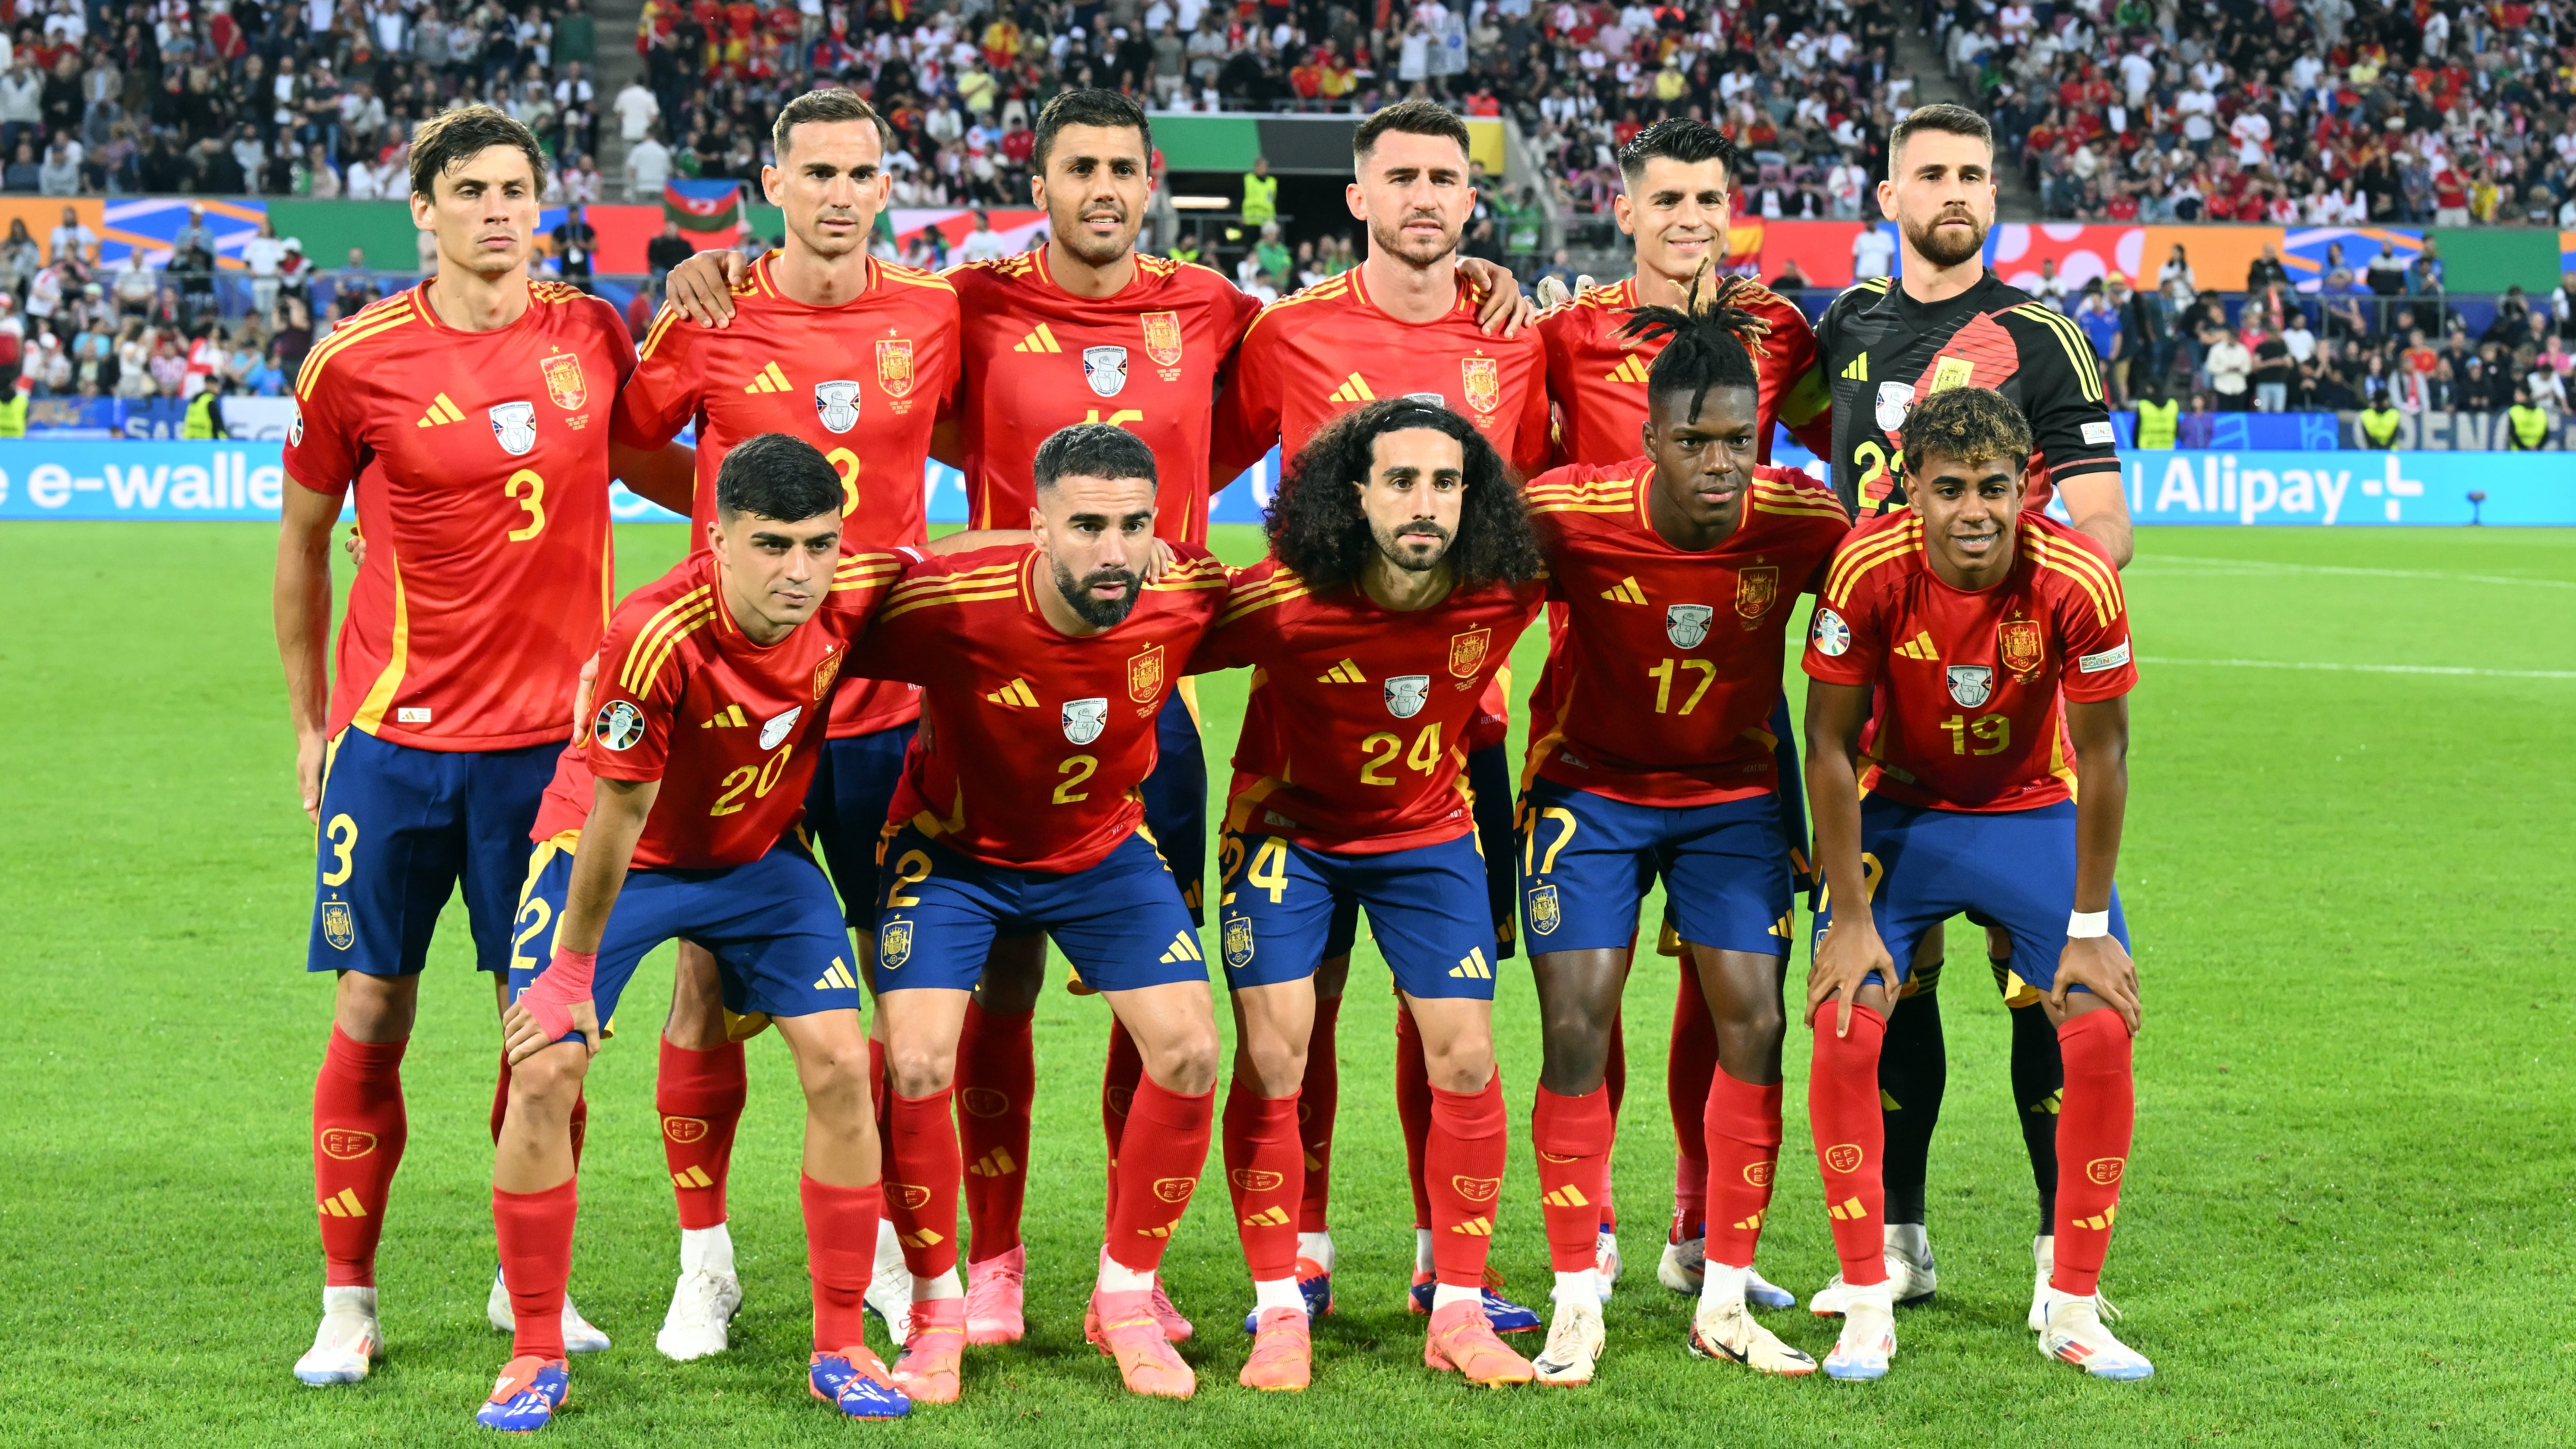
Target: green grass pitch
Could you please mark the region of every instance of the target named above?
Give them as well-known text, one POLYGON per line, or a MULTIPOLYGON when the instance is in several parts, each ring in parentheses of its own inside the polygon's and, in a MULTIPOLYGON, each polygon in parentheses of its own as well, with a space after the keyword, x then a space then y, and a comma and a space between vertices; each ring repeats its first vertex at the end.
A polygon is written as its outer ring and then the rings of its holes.
MULTIPOLYGON (((1391 1002, 1364 946, 1340 1034, 1345 1088, 1335 1178, 1341 1312, 1318 1324, 1315 1388, 1299 1397, 1237 1389, 1249 1292, 1215 1170, 1167 1260, 1173 1296, 1199 1323, 1195 1403, 1137 1403, 1078 1334, 1100 1219, 1097 1089, 1105 1009, 1050 989, 1038 1019, 1042 1082, 1031 1198, 1031 1340, 969 1355, 966 1400, 895 1426, 845 1426, 804 1393, 808 1298, 794 1188, 799 1105, 782 1047, 758 1042, 731 1197, 747 1301, 727 1357, 675 1367, 650 1346, 674 1276, 674 1225, 650 1100, 666 951, 634 989, 627 1031, 597 1062, 573 1293, 617 1348, 576 1362, 574 1403, 548 1438, 568 1442, 1107 1444, 2566 1444, 2576 1433, 2576 1331, 2568 1328, 2576 1175, 2568 745, 2576 736, 2576 531, 2143 530, 2128 581, 2142 665, 2123 884, 2147 993, 2136 1150, 2106 1285, 2160 1374, 2146 1385, 2097 1384, 2037 1356, 2024 1325, 2034 1207, 2008 1099, 2005 1020, 1959 925, 1946 997, 1952 1083, 1930 1187, 1941 1296, 1900 1316, 1900 1358, 1881 1385, 1767 1381, 1684 1353, 1685 1303, 1651 1278, 1672 1170, 1661 1079, 1672 966, 1649 959, 1631 987, 1630 1083, 1615 1179, 1629 1261, 1596 1386, 1478 1395, 1423 1370, 1418 1321, 1399 1308, 1412 1241, 1390 1090, 1391 1002), (2228 661, 2452 668, 2457 674, 2245 667, 2228 661)), ((482 1319, 492 1261, 486 1121, 495 1046, 489 991, 471 976, 460 905, 442 928, 407 1069, 412 1132, 381 1261, 388 1358, 364 1386, 305 1390, 287 1372, 314 1328, 319 1276, 308 1161, 309 1093, 327 1028, 329 982, 301 971, 313 841, 296 804, 267 603, 274 534, 257 526, 36 524, 0 527, 0 972, 11 998, 0 1054, 0 1443, 217 1445, 463 1442, 506 1346, 482 1319)), ((1548 1279, 1524 1124, 1539 1057, 1531 986, 1506 971, 1496 1017, 1516 1139, 1496 1262, 1534 1302, 1548 1279)), ((1833 1269, 1804 1122, 1805 1034, 1791 1030, 1785 1170, 1760 1267, 1804 1295, 1833 1269)), ((678 528, 628 527, 618 539, 629 588, 677 556, 678 528)), ((1242 706, 1239 674, 1204 691, 1210 755, 1225 758, 1242 706)), ((1832 1330, 1799 1309, 1768 1321, 1821 1357, 1832 1330)), ((1514 655, 1524 686, 1538 665, 1535 631, 1514 655)), ((1259 540, 1238 528, 1218 546, 1247 559, 1259 540)))

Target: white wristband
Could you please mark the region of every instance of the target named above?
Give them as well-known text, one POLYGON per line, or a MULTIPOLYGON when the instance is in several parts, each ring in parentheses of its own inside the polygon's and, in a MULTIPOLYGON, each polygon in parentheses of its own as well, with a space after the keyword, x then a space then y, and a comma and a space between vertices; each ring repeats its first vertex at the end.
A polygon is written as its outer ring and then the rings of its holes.
POLYGON ((2074 911, 2070 913, 2066 935, 2071 939, 2097 938, 2109 935, 2109 911, 2091 912, 2074 911))

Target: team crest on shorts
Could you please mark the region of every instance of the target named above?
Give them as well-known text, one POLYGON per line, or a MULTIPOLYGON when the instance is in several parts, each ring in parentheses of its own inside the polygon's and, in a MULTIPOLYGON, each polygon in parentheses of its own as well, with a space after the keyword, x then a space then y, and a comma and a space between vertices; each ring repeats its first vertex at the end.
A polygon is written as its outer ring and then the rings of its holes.
POLYGON ((593 737, 603 746, 612 751, 623 751, 642 739, 646 726, 642 713, 632 702, 620 699, 612 701, 599 710, 593 722, 593 737))
POLYGON ((587 389, 579 358, 575 354, 557 352, 542 359, 541 373, 550 397, 557 406, 567 411, 578 410, 588 398, 587 389))
POLYGON ((1990 666, 1959 666, 1948 666, 1946 673, 1949 691, 1953 699, 1964 708, 1982 707, 1991 698, 1994 672, 1990 666))
POLYGON ((1528 894, 1528 912, 1531 930, 1538 935, 1550 935, 1561 923, 1561 908, 1556 886, 1549 884, 1532 889, 1528 894))
POLYGON ((912 390, 916 378, 912 340, 905 338, 879 340, 874 346, 878 382, 881 389, 889 398, 902 399, 912 390))
POLYGON ((759 737, 759 746, 764 751, 772 749, 787 736, 802 715, 804 706, 796 706, 765 723, 759 737))
POLYGON ((1115 397, 1122 391, 1128 376, 1128 350, 1122 346, 1107 345, 1084 348, 1081 359, 1086 380, 1094 393, 1103 398, 1115 397))
POLYGON ((324 904, 322 912, 322 931, 325 939, 333 948, 346 951, 355 943, 353 912, 345 902, 331 901, 324 904))
POLYGON ((1486 657, 1491 637, 1490 629, 1482 627, 1454 635, 1451 641, 1448 662, 1451 675, 1459 679, 1472 679, 1480 669, 1486 657))
POLYGON ((880 927, 879 938, 878 964, 888 970, 900 968, 908 959, 913 937, 913 924, 906 920, 887 921, 880 927))
POLYGON ((1886 381, 1879 384, 1873 418, 1881 429, 1892 436, 1900 430, 1913 403, 1912 385, 1899 381, 1886 381))
POLYGON ((1248 917, 1233 917, 1224 922, 1222 943, 1225 963, 1231 969, 1241 969, 1250 963, 1255 956, 1256 944, 1252 924, 1248 917))
POLYGON ((1482 356, 1461 358, 1462 386, 1465 397, 1470 406, 1480 413, 1492 413, 1499 404, 1500 396, 1499 366, 1496 359, 1482 356))
POLYGON ((1712 606, 1697 604, 1668 605, 1666 626, 1668 638, 1675 647, 1687 650, 1696 648, 1706 639, 1714 611, 1712 606))
POLYGON ((1393 716, 1400 719, 1409 719, 1418 714, 1427 702, 1430 679, 1428 675, 1406 675, 1387 678, 1383 683, 1382 692, 1386 707, 1393 716))
POLYGON ((489 409, 490 422, 496 437, 505 451, 514 456, 524 455, 534 448, 537 432, 533 403, 519 401, 495 405, 489 409))
POLYGON ((1163 646, 1157 643, 1127 660, 1127 679, 1131 701, 1140 705, 1153 703, 1163 685, 1165 656, 1163 646))
POLYGON ((1998 626, 1999 656, 2003 665, 2017 675, 2026 676, 2036 673, 2044 661, 2044 646, 2041 626, 2037 620, 2024 618, 2002 620, 1998 626))
POLYGON ((1778 567, 1769 565, 1760 565, 1739 570, 1734 606, 1739 617, 1749 620, 1759 620, 1768 612, 1778 596, 1778 567))
POLYGON ((318 1143, 325 1155, 338 1160, 354 1160, 373 1153, 379 1143, 375 1133, 342 1128, 329 1128, 320 1133, 318 1143))
POLYGON ((1184 332, 1177 311, 1147 312, 1140 316, 1144 348, 1150 359, 1160 367, 1176 367, 1182 359, 1184 351, 1184 332))
POLYGON ((1104 697, 1065 702, 1061 711, 1061 722, 1064 735, 1072 744, 1085 747, 1098 739, 1104 730, 1107 714, 1107 701, 1104 697))
POLYGON ((815 699, 821 700, 831 687, 839 673, 845 654, 837 648, 817 664, 813 676, 813 692, 815 699))
POLYGON ((848 433, 860 417, 860 384, 850 380, 831 380, 817 383, 814 388, 814 403, 819 420, 828 431, 835 434, 848 433))

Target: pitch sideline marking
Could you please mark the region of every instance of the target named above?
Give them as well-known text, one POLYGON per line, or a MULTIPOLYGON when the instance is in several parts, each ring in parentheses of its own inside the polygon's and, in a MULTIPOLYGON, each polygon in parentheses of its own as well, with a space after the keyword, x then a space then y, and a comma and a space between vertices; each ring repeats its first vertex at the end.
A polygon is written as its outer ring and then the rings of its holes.
POLYGON ((2467 667, 2256 660, 2252 659, 2201 659, 2139 655, 2138 663, 2151 665, 2254 668, 2308 671, 2566 680, 2576 680, 2576 671, 2483 669, 2467 667))
POLYGON ((2277 572, 2530 586, 2576 590, 2576 581, 2529 577, 2286 563, 2264 560, 2185 555, 2148 554, 2140 556, 2135 562, 2149 564, 2168 562, 2201 565, 2216 565, 2248 573, 2277 572))

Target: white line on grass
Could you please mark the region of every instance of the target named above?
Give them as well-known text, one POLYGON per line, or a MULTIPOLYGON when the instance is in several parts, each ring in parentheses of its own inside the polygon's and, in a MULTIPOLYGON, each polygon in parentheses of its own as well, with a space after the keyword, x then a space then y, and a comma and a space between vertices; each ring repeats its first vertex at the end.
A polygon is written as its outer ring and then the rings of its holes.
POLYGON ((2466 667, 2252 660, 2248 659, 2199 659, 2140 655, 2137 662, 2151 665, 2250 668, 2308 671, 2379 673, 2386 674, 2576 680, 2576 671, 2487 669, 2466 667))
MULTIPOLYGON (((2530 586, 2555 589, 2576 589, 2576 581, 2547 578, 2286 563, 2264 560, 2154 553, 2140 555, 2137 564, 2176 563, 2217 566, 2231 572, 2256 573, 2277 572, 2530 586)), ((2206 569, 2185 572, 2206 573, 2206 569)))

